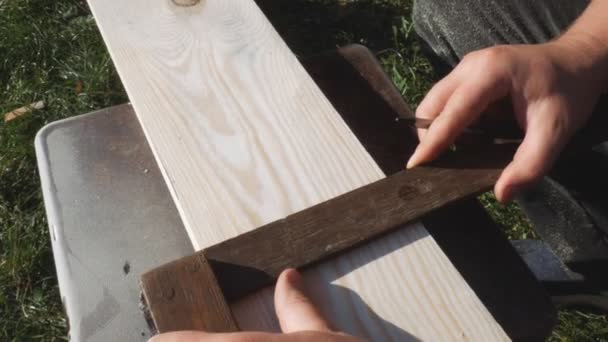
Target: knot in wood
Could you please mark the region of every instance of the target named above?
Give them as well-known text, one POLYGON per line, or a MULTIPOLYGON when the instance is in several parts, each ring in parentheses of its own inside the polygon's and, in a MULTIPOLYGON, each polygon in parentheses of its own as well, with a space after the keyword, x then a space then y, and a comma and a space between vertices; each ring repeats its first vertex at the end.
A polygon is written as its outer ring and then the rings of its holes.
POLYGON ((400 187, 398 193, 399 198, 406 200, 411 200, 413 197, 413 195, 418 195, 427 193, 433 190, 433 186, 429 182, 419 181, 412 184, 407 184, 400 187))
POLYGON ((406 200, 410 198, 412 194, 416 193, 416 188, 412 186, 408 185, 404 185, 400 187, 398 193, 399 198, 406 200))

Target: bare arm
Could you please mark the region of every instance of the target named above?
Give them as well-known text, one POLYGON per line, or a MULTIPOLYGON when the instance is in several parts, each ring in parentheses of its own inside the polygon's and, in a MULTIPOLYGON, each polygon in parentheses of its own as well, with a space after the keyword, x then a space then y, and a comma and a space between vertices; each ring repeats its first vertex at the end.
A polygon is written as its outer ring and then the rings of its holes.
POLYGON ((588 7, 577 21, 555 41, 565 44, 569 44, 575 49, 580 49, 583 60, 579 62, 597 77, 597 82, 603 86, 603 90, 607 90, 608 86, 608 1, 602 0, 596 0, 591 2, 588 7))

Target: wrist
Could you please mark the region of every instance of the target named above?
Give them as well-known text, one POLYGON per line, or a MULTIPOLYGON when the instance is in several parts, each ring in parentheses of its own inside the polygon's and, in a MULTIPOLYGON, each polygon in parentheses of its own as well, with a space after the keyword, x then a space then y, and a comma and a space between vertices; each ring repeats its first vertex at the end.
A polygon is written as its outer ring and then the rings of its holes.
POLYGON ((608 43, 588 33, 580 32, 568 32, 555 40, 549 43, 554 49, 556 58, 562 62, 562 66, 566 68, 569 72, 575 73, 597 88, 600 93, 608 90, 608 43))

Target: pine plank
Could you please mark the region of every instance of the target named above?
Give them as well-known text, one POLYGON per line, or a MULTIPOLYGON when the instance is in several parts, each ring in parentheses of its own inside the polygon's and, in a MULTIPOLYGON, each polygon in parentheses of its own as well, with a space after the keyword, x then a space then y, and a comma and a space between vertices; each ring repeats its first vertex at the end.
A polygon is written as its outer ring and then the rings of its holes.
MULTIPOLYGON (((196 249, 202 249, 384 177, 381 171, 332 107, 252 0, 201 0, 192 6, 179 6, 170 0, 89 0, 100 29, 196 249)), ((507 340, 504 333, 423 227, 417 223, 414 228, 396 232, 338 258, 323 263, 305 274, 314 298, 339 329, 376 340, 404 340, 414 338, 433 340, 507 340)), ((272 289, 266 289, 231 306, 240 328, 277 330, 272 304, 272 289)))

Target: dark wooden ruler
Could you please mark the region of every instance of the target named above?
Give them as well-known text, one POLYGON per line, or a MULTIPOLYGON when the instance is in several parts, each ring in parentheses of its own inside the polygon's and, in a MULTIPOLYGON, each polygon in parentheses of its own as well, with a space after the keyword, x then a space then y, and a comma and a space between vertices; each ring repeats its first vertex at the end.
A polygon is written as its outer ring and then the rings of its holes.
POLYGON ((335 255, 417 219, 432 211, 455 201, 469 198, 489 189, 494 185, 512 153, 507 146, 489 146, 485 150, 477 149, 459 153, 453 153, 434 165, 399 172, 393 175, 254 230, 205 249, 201 253, 208 260, 226 299, 230 301, 235 300, 273 282, 285 268, 302 268, 335 255))
POLYGON ((512 146, 487 145, 487 148, 454 152, 433 165, 399 172, 389 177, 347 193, 203 250, 193 255, 164 266, 143 275, 141 279, 143 293, 152 319, 159 332, 190 329, 218 332, 237 331, 238 327, 231 314, 228 303, 273 283, 282 270, 289 268, 303 268, 347 250, 418 219, 436 209, 456 201, 468 198, 487 190, 493 186, 512 155, 512 146))

